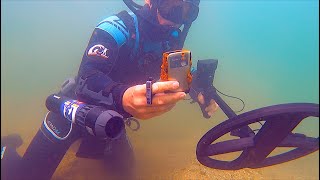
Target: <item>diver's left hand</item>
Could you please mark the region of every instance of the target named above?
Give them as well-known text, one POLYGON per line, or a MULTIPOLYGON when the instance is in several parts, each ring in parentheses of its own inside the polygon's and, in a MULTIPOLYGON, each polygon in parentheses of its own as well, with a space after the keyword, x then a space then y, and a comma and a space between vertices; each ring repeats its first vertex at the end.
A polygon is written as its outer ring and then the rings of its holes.
MULTIPOLYGON (((209 104, 205 109, 205 110, 210 117, 218 110, 219 106, 215 101, 216 100, 211 99, 209 104)), ((205 102, 204 97, 201 92, 198 95, 198 101, 200 104, 204 104, 205 102)))

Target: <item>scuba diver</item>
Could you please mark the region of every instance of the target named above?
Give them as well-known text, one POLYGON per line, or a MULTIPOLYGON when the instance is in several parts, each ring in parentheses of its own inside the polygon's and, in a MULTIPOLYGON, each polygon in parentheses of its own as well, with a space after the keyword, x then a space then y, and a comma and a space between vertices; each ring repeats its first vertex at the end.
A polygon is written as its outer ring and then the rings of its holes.
MULTIPOLYGON (((122 11, 103 20, 95 27, 83 56, 76 79, 70 78, 64 83, 60 92, 50 98, 46 103, 49 110, 40 128, 22 158, 14 156, 21 161, 19 165, 23 179, 50 179, 68 149, 76 140, 81 139, 82 141, 76 155, 83 158, 104 159, 108 168, 114 173, 127 179, 134 176, 134 152, 122 123, 112 119, 115 117, 123 119, 129 118, 148 119, 161 115, 171 110, 178 101, 185 99, 186 92, 168 92, 179 88, 178 81, 154 82, 152 86, 152 92, 153 96, 151 105, 146 103, 146 82, 150 77, 155 80, 160 77, 160 69, 163 52, 182 49, 191 24, 198 16, 200 0, 145 0, 145 5, 141 6, 130 0, 124 0, 124 2, 132 12, 122 11), (82 106, 87 107, 78 110, 82 106), (58 102, 59 106, 53 104, 58 102)), ((193 100, 205 104, 203 94, 196 91, 195 83, 192 83, 190 94, 193 100)), ((215 101, 211 100, 205 110, 211 117, 218 107, 215 101)), ((18 175, 16 169, 10 170, 6 173, 18 175)), ((2 150, 6 145, 1 141, 2 150)), ((5 158, 7 149, 2 154, 5 158)))

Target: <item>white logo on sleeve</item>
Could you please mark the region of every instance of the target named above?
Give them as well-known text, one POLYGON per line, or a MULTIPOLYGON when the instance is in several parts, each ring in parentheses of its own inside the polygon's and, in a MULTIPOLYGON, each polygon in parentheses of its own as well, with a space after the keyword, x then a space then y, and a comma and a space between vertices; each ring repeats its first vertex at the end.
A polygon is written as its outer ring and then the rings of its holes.
POLYGON ((101 57, 105 59, 108 59, 109 58, 108 53, 109 49, 108 49, 102 45, 100 44, 96 44, 98 45, 95 45, 89 49, 88 54, 88 56, 96 56, 101 57))
POLYGON ((3 159, 6 148, 6 146, 4 146, 1 151, 1 161, 3 159))

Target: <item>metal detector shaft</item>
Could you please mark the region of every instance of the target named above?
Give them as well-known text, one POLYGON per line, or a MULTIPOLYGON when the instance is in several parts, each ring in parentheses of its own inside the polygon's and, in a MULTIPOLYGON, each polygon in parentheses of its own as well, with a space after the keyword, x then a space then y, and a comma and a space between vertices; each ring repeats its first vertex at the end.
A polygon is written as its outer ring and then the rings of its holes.
POLYGON ((229 119, 233 117, 237 116, 237 115, 227 104, 217 93, 216 88, 213 86, 212 85, 209 89, 205 90, 204 95, 205 93, 205 101, 208 102, 212 99, 214 99, 219 106, 222 110, 227 116, 229 119))
MULTIPOLYGON (((211 86, 204 91, 205 97, 204 95, 205 101, 205 102, 209 102, 212 99, 214 99, 221 109, 226 115, 229 119, 238 116, 217 93, 216 88, 213 86, 211 86)), ((248 126, 244 126, 238 129, 235 129, 231 131, 231 135, 241 137, 249 137, 250 135, 254 135, 254 133, 252 129, 248 126)), ((205 118, 207 114, 204 110, 204 106, 201 107, 204 116, 205 118)))

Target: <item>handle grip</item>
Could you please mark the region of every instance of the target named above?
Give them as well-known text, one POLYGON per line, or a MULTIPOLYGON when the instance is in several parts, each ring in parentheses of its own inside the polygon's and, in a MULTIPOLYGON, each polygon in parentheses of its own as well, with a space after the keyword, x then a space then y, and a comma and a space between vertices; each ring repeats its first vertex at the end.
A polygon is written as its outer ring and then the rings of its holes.
POLYGON ((202 104, 199 102, 198 103, 201 109, 203 117, 207 119, 211 118, 210 117, 206 111, 205 112, 205 108, 209 106, 210 104, 211 99, 212 99, 210 95, 210 91, 205 91, 207 90, 201 92, 204 98, 204 102, 206 103, 202 104))

